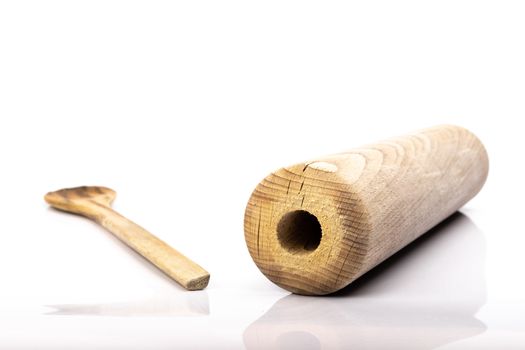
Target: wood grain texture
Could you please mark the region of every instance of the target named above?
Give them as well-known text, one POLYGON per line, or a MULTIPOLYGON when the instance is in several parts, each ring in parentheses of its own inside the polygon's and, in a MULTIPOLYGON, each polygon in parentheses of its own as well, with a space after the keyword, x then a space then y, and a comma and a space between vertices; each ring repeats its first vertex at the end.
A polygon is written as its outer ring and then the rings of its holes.
POLYGON ((245 239, 252 258, 264 275, 281 287, 298 294, 313 295, 329 294, 344 287, 411 242, 457 210, 478 193, 485 181, 488 173, 488 156, 482 144, 475 135, 461 127, 445 125, 423 130, 403 137, 399 137, 341 153, 282 168, 269 175, 258 184, 247 204, 244 223, 245 239))
POLYGON ((85 186, 60 190, 48 193, 45 197, 46 202, 57 209, 85 216, 100 224, 122 241, 144 257, 185 288, 189 290, 199 290, 206 287, 210 277, 209 273, 197 264, 141 227, 111 209, 111 204, 117 194, 109 188, 93 186, 89 187, 85 186))

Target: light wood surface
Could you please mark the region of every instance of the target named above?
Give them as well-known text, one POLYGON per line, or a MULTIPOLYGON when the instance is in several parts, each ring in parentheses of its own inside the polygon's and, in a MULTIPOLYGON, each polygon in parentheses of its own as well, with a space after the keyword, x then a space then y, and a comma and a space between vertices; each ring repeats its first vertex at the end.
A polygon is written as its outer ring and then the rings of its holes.
POLYGON ((60 190, 48 193, 45 197, 46 202, 57 209, 85 216, 100 224, 112 233, 118 238, 188 290, 199 290, 206 287, 210 277, 209 273, 200 266, 138 225, 127 219, 111 209, 111 204, 116 195, 114 191, 108 188, 91 186, 93 187, 80 187, 60 190))
POLYGON ((251 256, 264 275, 281 287, 298 294, 321 295, 334 292, 346 286, 411 242, 457 210, 478 193, 486 179, 488 171, 488 155, 477 137, 464 128, 446 125, 428 129, 341 153, 282 168, 270 174, 258 184, 247 204, 244 223, 245 238, 251 256))

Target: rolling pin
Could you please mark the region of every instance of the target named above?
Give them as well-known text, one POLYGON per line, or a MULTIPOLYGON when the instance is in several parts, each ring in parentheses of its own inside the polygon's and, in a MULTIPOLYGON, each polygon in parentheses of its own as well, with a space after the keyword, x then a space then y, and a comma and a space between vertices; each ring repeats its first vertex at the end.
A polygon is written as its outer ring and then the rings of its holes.
POLYGON ((423 234, 456 211, 477 194, 483 186, 488 174, 488 156, 480 140, 472 132, 457 126, 444 125, 423 130, 401 137, 394 138, 345 152, 285 167, 270 174, 257 185, 247 204, 244 221, 245 240, 251 257, 264 275, 277 285, 296 294, 321 295, 332 293, 343 288, 423 234))

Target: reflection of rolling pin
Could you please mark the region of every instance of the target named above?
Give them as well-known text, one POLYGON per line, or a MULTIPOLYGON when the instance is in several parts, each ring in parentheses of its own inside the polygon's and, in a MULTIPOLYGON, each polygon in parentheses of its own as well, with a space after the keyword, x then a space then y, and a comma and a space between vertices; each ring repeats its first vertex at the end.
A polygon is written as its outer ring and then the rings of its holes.
POLYGON ((455 126, 440 126, 346 152, 283 168, 267 176, 255 189, 247 205, 244 224, 245 236, 250 254, 261 271, 276 284, 292 292, 302 294, 327 294, 341 289, 412 241, 457 210, 476 194, 485 182, 488 170, 488 158, 482 143, 469 131, 455 126))

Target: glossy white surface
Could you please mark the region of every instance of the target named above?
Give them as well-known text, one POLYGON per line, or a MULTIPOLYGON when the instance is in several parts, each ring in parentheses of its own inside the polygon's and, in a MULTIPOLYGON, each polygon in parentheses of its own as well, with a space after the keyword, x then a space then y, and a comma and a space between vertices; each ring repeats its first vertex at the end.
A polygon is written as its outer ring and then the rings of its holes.
POLYGON ((518 1, 366 2, 361 3, 247 2, 0 2, 0 214, 0 349, 169 349, 178 348, 319 349, 525 349, 524 206, 523 127, 525 84, 525 7, 518 1), (242 228, 244 207, 253 188, 267 173, 278 167, 440 123, 455 123, 473 130, 487 146, 491 164, 489 179, 480 194, 452 218, 334 297, 305 297, 290 295, 265 279, 252 262, 245 247, 242 228), (110 186, 119 193, 113 207, 205 266, 213 275, 208 288, 201 292, 186 292, 91 221, 47 208, 42 195, 58 188, 90 184, 110 186))

